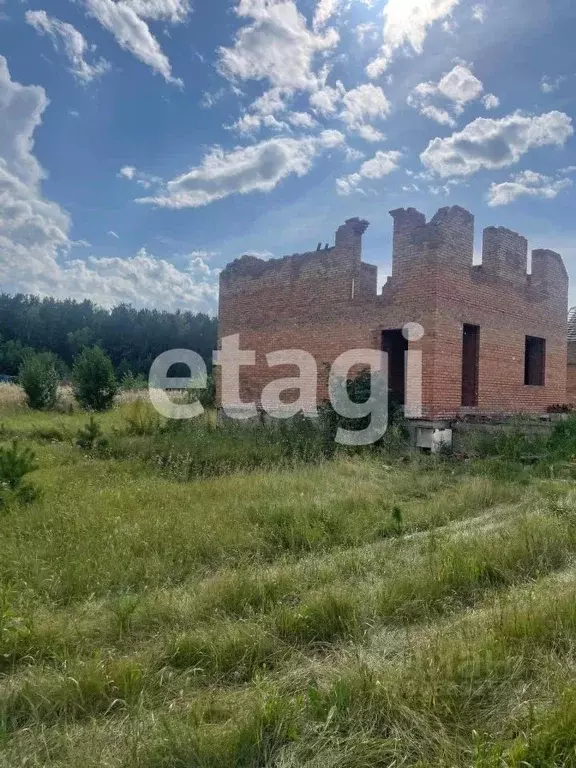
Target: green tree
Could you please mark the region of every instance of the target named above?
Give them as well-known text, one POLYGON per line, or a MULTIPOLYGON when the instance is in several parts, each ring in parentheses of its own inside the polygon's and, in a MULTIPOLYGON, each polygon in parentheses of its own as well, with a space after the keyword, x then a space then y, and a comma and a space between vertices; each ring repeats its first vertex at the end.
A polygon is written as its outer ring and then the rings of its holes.
POLYGON ((59 380, 61 382, 70 378, 70 369, 60 357, 51 351, 36 352, 37 356, 48 364, 52 364, 55 370, 59 380))
MULTIPOLYGON (((109 355, 115 367, 123 366, 116 376, 120 380, 130 370, 136 377, 139 373, 147 376, 153 360, 161 353, 169 349, 187 348, 199 353, 206 361, 210 370, 212 352, 217 342, 217 319, 202 313, 195 314, 187 311, 171 312, 147 309, 137 309, 125 303, 107 311, 87 300, 80 302, 69 299, 42 298, 20 294, 14 296, 0 293, 0 375, 16 375, 28 351, 53 353, 69 367, 74 359, 87 348, 97 345, 109 355)), ((66 378, 66 373, 62 373, 60 378, 66 378)))
POLYGON ((213 372, 208 374, 205 388, 200 391, 198 398, 202 406, 206 409, 216 408, 216 380, 213 372))
POLYGON ((0 374, 11 376, 17 376, 22 365, 27 356, 35 352, 32 348, 23 346, 20 341, 9 340, 0 344, 0 374))
POLYGON ((21 486, 24 476, 38 469, 35 452, 30 448, 26 447, 20 448, 18 441, 14 441, 10 447, 0 446, 0 483, 6 485, 12 490, 16 490, 21 486))
POLYGON ((23 482, 24 476, 38 469, 35 453, 28 447, 21 448, 15 440, 10 447, 0 446, 0 512, 6 511, 14 501, 26 504, 34 501, 40 497, 40 491, 37 487, 30 483, 23 482))
POLYGON ((119 362, 121 363, 117 366, 116 373, 117 378, 121 383, 125 378, 129 378, 133 376, 133 372, 127 360, 124 358, 119 362))
POLYGON ((77 355, 85 348, 94 344, 95 340, 93 330, 90 328, 84 327, 67 333, 67 341, 69 349, 73 357, 77 355))
POLYGON ((54 407, 58 398, 58 390, 59 378, 52 358, 45 355, 28 355, 21 367, 19 375, 19 381, 26 394, 28 407, 39 410, 46 410, 54 407))
POLYGON ((104 436, 100 426, 92 415, 88 423, 83 427, 78 430, 76 442, 78 446, 87 450, 103 449, 107 447, 108 441, 104 436))
POLYGON ((114 372, 114 368, 110 359, 100 347, 86 348, 76 359, 73 368, 72 378, 74 393, 77 400, 82 407, 98 411, 103 411, 111 407, 118 388, 114 372))

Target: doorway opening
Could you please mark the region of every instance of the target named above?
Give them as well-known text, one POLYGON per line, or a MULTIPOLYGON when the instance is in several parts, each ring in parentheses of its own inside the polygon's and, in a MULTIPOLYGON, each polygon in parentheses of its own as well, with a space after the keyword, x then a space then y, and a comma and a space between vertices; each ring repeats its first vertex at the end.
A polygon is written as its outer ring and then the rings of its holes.
POLYGON ((462 356, 462 395, 461 404, 465 407, 478 407, 478 387, 479 353, 480 327, 476 325, 464 324, 463 329, 462 356))
POLYGON ((406 353, 408 349, 408 340, 405 338, 401 329, 394 329, 382 331, 382 351, 386 352, 388 356, 388 377, 389 411, 391 414, 396 408, 405 406, 406 388, 406 353))
POLYGON ((525 377, 524 384, 531 386, 544 386, 545 382, 546 341, 542 338, 536 337, 526 336, 525 343, 525 377))

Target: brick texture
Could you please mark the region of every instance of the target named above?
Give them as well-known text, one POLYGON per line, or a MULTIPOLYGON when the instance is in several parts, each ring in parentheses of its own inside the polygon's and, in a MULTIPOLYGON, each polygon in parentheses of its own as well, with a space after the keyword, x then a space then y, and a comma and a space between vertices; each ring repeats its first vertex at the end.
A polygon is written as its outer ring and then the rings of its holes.
POLYGON ((302 349, 312 354, 319 365, 318 399, 326 399, 326 370, 340 353, 353 348, 381 349, 382 332, 416 321, 426 330, 423 338, 409 347, 423 351, 423 415, 429 418, 454 418, 469 412, 488 414, 544 412, 548 405, 566 402, 568 277, 561 256, 549 250, 533 250, 531 275, 527 273, 528 244, 525 238, 507 229, 491 227, 484 231, 482 266, 473 266, 474 217, 466 210, 457 206, 442 209, 427 223, 424 215, 412 208, 393 211, 394 229, 392 277, 377 296, 377 268, 362 262, 362 238, 368 223, 352 218, 339 228, 332 248, 266 261, 246 255, 228 265, 220 275, 219 335, 239 334, 241 348, 256 350, 256 365, 241 368, 241 400, 259 402, 263 387, 272 380, 300 373, 295 366, 267 367, 265 354, 280 349, 302 349), (462 335, 464 323, 480 326, 478 407, 464 409, 461 405, 462 369, 462 335), (525 337, 529 335, 546 339, 545 385, 524 386, 525 337))
POLYGON ((576 364, 568 364, 567 381, 567 397, 566 402, 576 406, 576 364))

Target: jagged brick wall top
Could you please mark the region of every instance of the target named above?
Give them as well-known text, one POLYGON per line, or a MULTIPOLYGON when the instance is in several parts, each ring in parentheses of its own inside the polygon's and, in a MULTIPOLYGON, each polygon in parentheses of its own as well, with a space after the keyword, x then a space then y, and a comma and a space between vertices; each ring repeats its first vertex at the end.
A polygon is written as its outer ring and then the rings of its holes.
POLYGON ((228 284, 239 278, 257 279, 268 276, 272 273, 291 271, 301 272, 312 265, 328 265, 337 258, 341 262, 345 261, 344 256, 360 262, 362 237, 369 225, 367 221, 352 217, 337 229, 334 246, 322 248, 318 247, 317 250, 289 255, 279 258, 266 260, 250 255, 245 255, 229 263, 221 273, 221 279, 228 284))
MULTIPOLYGON (((428 223, 424 215, 413 208, 394 210, 390 212, 394 220, 392 281, 397 285, 407 282, 413 282, 419 272, 427 271, 438 278, 471 269, 474 255, 474 216, 464 208, 454 206, 440 209, 428 223)), ((505 284, 513 290, 523 292, 529 300, 541 301, 556 290, 562 294, 567 287, 568 277, 561 256, 550 250, 533 250, 532 255, 532 272, 528 273, 528 241, 521 235, 503 227, 491 226, 483 231, 482 263, 472 270, 473 279, 505 284)))
MULTIPOLYGON (((521 235, 503 227, 488 227, 483 232, 482 264, 473 268, 474 242, 474 216, 461 206, 443 207, 427 222, 425 215, 413 208, 394 210, 390 212, 394 221, 392 275, 385 292, 386 298, 392 289, 399 290, 422 280, 424 276, 436 281, 465 272, 476 282, 504 283, 514 291, 522 291, 529 300, 541 301, 554 292, 562 292, 567 288, 568 278, 561 256, 550 250, 533 250, 532 255, 532 272, 528 274, 528 241, 521 235)), ((354 298, 356 290, 347 287, 351 280, 362 287, 361 294, 367 299, 376 297, 375 267, 362 263, 362 238, 369 225, 367 221, 352 217, 337 229, 334 246, 306 252, 268 260, 246 255, 228 264, 220 275, 221 293, 237 295, 264 289, 303 288, 305 282, 331 279, 340 282, 335 288, 337 296, 354 298)), ((324 291, 320 290, 316 299, 323 300, 324 291)))

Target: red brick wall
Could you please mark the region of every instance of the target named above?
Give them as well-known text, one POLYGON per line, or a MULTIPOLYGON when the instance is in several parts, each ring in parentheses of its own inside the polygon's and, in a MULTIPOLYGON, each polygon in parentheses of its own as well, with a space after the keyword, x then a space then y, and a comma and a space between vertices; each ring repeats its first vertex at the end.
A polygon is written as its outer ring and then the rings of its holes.
POLYGON ((569 364, 567 372, 567 395, 566 402, 576 406, 576 364, 569 364))
POLYGON ((473 215, 459 207, 441 209, 429 223, 414 209, 394 211, 394 246, 392 275, 381 296, 376 296, 376 268, 361 262, 361 240, 368 223, 352 219, 338 229, 334 248, 265 262, 248 256, 229 264, 220 277, 220 336, 240 334, 240 347, 257 351, 257 365, 242 368, 241 393, 243 402, 258 401, 263 386, 276 378, 299 375, 296 367, 267 367, 265 353, 290 348, 306 350, 316 358, 321 373, 317 395, 324 400, 326 393, 324 370, 345 350, 361 347, 380 349, 381 330, 400 328, 408 322, 418 322, 426 329, 423 340, 410 346, 423 351, 423 401, 426 416, 452 418, 464 412, 461 406, 462 324, 480 325, 479 401, 477 413, 542 412, 549 404, 566 402, 566 326, 568 279, 560 256, 549 251, 534 251, 531 276, 526 274, 527 240, 506 229, 489 228, 484 233, 483 266, 472 267, 474 232, 473 215), (546 378, 544 387, 524 386, 524 348, 526 335, 546 338, 546 378))

